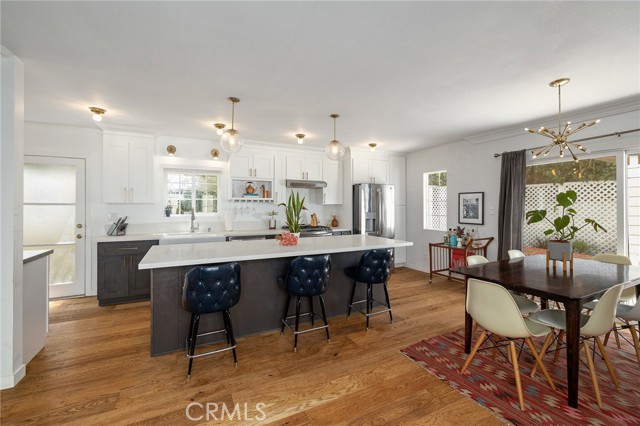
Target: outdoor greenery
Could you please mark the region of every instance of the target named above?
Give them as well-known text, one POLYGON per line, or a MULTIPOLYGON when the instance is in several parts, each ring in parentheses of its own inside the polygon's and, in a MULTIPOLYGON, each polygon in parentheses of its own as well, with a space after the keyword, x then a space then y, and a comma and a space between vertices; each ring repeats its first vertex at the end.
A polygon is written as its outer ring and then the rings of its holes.
POLYGON ((448 172, 444 171, 443 172, 429 173, 428 176, 428 185, 431 186, 447 186, 447 173, 448 172))
POLYGON ((561 207, 561 214, 552 220, 547 217, 547 210, 544 209, 527 211, 525 217, 528 224, 538 223, 546 219, 553 227, 544 231, 545 236, 552 236, 556 240, 567 241, 573 239, 578 231, 587 226, 592 226, 595 232, 599 230, 606 232, 608 231, 594 220, 586 217, 582 226, 575 226, 575 218, 577 211, 572 207, 575 203, 577 199, 577 195, 575 191, 571 190, 558 193, 556 197, 557 204, 554 209, 561 207))
POLYGON ((540 184, 551 183, 562 184, 566 182, 597 181, 616 181, 616 168, 615 157, 604 157, 606 158, 581 160, 577 163, 573 161, 549 164, 545 164, 530 166, 526 168, 526 184, 540 184))

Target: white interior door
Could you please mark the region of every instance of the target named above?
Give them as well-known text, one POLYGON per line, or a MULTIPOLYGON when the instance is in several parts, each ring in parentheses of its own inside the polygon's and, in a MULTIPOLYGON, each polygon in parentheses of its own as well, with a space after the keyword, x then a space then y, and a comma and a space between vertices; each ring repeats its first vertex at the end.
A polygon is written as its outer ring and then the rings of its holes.
POLYGON ((83 159, 33 156, 25 156, 24 175, 24 249, 54 249, 50 258, 49 291, 50 298, 71 297, 85 294, 85 163, 83 159))

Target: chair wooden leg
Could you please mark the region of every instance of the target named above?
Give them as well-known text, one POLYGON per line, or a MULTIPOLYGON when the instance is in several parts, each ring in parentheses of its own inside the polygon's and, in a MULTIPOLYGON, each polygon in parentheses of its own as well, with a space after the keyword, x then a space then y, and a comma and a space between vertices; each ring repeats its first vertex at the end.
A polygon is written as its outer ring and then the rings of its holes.
POLYGON ((605 335, 604 342, 605 347, 608 343, 609 338, 611 333, 611 330, 609 330, 605 335))
POLYGON ((619 334, 617 326, 614 321, 613 331, 616 342, 617 348, 619 349, 621 348, 619 334))
POLYGON ((560 353, 560 346, 565 333, 565 331, 561 329, 558 335, 556 347, 556 351, 553 359, 552 364, 555 364, 557 361, 559 357, 560 353))
POLYGON ((599 408, 602 408, 602 403, 596 374, 592 358, 591 351, 589 347, 588 340, 583 340, 583 346, 586 354, 587 362, 591 377, 597 402, 599 408))
POLYGON ((477 351, 483 342, 486 336, 486 332, 484 329, 476 342, 465 362, 460 370, 460 374, 463 374, 466 369, 475 355, 477 351))
MULTIPOLYGON (((541 359, 545 356, 548 349, 552 341, 554 334, 553 328, 552 330, 547 336, 540 351, 540 359, 541 359)), ((531 377, 534 377, 538 367, 537 363, 533 368, 531 372, 531 377)))
POLYGON ((522 390, 522 386, 520 377, 518 364, 517 355, 515 344, 512 339, 511 341, 510 339, 509 344, 512 362, 514 370, 516 385, 521 411, 525 410, 522 390))
MULTIPOLYGON (((541 359, 535 348, 534 344, 530 337, 524 339, 536 361, 536 366, 539 365, 542 371, 550 386, 554 391, 556 388, 546 369, 543 364, 541 359)), ((548 336, 545 342, 547 342, 548 336)))
POLYGON ((596 336, 595 339, 605 363, 613 382, 617 389, 620 389, 620 386, 616 376, 615 372, 607 354, 604 346, 602 342, 598 336, 596 336))
POLYGON ((640 365, 640 344, 638 336, 638 332, 636 330, 636 325, 631 324, 631 322, 627 322, 627 324, 631 333, 635 349, 639 367, 640 365))

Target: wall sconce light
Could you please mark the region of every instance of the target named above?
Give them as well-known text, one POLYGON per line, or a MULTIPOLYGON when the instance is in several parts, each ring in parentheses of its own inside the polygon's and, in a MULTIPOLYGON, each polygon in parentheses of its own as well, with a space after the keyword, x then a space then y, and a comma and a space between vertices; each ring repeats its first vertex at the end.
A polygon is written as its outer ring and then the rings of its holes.
POLYGON ((376 150, 377 144, 375 143, 369 143, 368 146, 370 147, 370 151, 373 152, 376 150))
POLYGON ((166 149, 168 153, 169 156, 173 156, 176 152, 176 147, 173 145, 168 145, 166 149))
POLYGON ((92 117, 94 121, 98 122, 102 121, 103 115, 107 112, 104 109, 96 107, 89 107, 90 111, 94 114, 93 115, 92 117))
POLYGON ((212 149, 210 153, 214 160, 219 160, 219 151, 216 149, 212 149))
POLYGON ((219 135, 221 135, 225 132, 224 131, 223 129, 227 126, 225 124, 221 123, 214 123, 214 127, 218 130, 215 132, 219 135))
POLYGON ((300 134, 295 134, 295 136, 297 139, 298 144, 303 144, 305 136, 305 134, 298 133, 300 134))

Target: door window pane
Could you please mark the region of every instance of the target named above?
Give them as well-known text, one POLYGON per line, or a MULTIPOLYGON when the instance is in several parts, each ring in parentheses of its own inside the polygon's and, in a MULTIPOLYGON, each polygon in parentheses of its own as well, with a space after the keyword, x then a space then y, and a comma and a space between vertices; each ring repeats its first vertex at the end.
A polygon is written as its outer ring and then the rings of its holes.
POLYGON ((52 203, 67 203, 72 204, 76 202, 76 171, 74 166, 35 164, 26 163, 24 166, 24 202, 41 204, 52 203))

